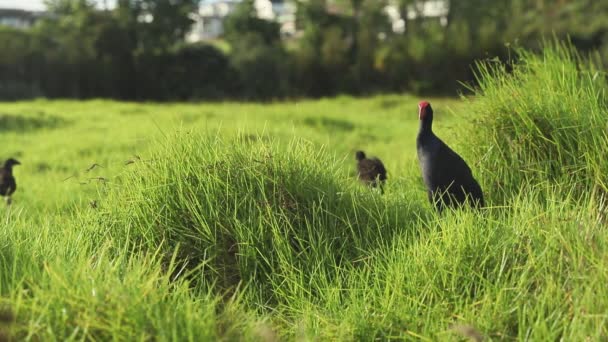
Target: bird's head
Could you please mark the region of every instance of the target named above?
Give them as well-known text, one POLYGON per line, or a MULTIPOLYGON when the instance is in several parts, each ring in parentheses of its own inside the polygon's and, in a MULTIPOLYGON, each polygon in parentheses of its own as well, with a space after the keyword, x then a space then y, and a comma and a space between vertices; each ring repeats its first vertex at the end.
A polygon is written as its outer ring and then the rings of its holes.
POLYGON ((13 158, 10 158, 6 160, 4 166, 7 167, 11 167, 15 165, 20 165, 21 163, 17 160, 13 158))
POLYGON ((357 151, 355 155, 357 161, 358 161, 362 160, 366 158, 365 153, 362 151, 357 151))
POLYGON ((433 111, 431 106, 429 102, 425 101, 421 101, 418 106, 419 110, 419 120, 421 121, 425 121, 432 120, 433 115, 433 111))

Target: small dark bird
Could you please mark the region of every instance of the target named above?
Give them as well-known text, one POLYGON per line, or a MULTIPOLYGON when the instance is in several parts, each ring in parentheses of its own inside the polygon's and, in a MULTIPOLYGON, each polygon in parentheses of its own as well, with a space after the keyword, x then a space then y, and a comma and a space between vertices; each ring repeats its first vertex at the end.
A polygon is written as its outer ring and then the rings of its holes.
POLYGON ((473 176, 470 168, 463 159, 432 132, 433 112, 430 102, 422 101, 419 105, 419 114, 420 126, 417 138, 417 154, 424 182, 427 188, 429 199, 440 213, 444 207, 459 207, 469 200, 476 208, 485 206, 482 190, 480 186, 473 176))
POLYGON ((381 193, 384 193, 383 186, 387 178, 386 174, 386 170, 382 162, 377 158, 366 158, 364 151, 357 151, 355 155, 356 156, 358 177, 361 182, 374 188, 379 187, 381 193))
POLYGON ((11 196, 15 191, 17 187, 15 179, 12 173, 14 165, 20 165, 20 162, 12 158, 11 159, 6 160, 3 167, 0 170, 0 195, 4 196, 6 201, 7 205, 11 205, 11 196))

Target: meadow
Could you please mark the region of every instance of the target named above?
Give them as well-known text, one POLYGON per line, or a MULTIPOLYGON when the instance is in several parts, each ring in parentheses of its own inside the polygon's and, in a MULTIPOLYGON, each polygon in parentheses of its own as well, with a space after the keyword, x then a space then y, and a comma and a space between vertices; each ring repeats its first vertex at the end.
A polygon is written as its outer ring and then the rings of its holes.
POLYGON ((387 95, 364 98, 343 97, 275 103, 125 103, 110 101, 32 101, 0 104, 0 157, 15 157, 23 164, 15 168, 18 189, 0 224, 0 339, 53 340, 263 340, 451 340, 488 338, 498 340, 600 340, 608 338, 608 297, 604 295, 608 276, 608 238, 605 205, 608 142, 605 74, 567 47, 552 44, 540 56, 521 50, 513 71, 493 62, 478 65, 479 86, 471 98, 428 98, 435 110, 434 131, 465 158, 484 189, 488 207, 480 211, 463 210, 437 215, 427 201, 416 158, 417 96, 387 95), (361 149, 384 160, 389 178, 385 196, 365 188, 355 180, 354 151, 361 149))

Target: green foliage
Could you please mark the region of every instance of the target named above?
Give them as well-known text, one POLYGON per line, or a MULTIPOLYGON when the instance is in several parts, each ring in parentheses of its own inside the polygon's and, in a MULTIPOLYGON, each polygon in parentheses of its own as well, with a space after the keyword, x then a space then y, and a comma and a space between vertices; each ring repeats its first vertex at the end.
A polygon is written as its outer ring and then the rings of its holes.
POLYGON ((487 182, 502 189, 501 194, 517 194, 524 185, 537 186, 545 183, 570 184, 576 195, 593 191, 606 192, 608 164, 604 162, 608 144, 605 123, 608 118, 606 94, 607 86, 605 73, 583 58, 569 45, 553 43, 547 45, 542 54, 536 55, 524 50, 519 50, 516 57, 518 61, 507 70, 507 65, 493 62, 479 63, 478 68, 478 79, 477 100, 473 101, 471 108, 475 123, 469 128, 474 155, 480 160, 482 168, 488 171, 487 182))
POLYGON ((118 0, 115 12, 120 21, 135 37, 137 50, 148 52, 154 52, 165 51, 169 49, 177 42, 182 42, 194 21, 188 16, 198 8, 199 0, 118 0))
POLYGON ((552 0, 538 1, 515 0, 484 1, 478 0, 449 2, 447 13, 437 13, 436 4, 423 0, 321 0, 297 1, 296 26, 301 30, 293 37, 281 37, 279 22, 258 18, 254 0, 241 1, 223 23, 225 32, 219 43, 231 66, 223 68, 222 58, 212 52, 207 62, 205 53, 180 55, 179 50, 197 51, 199 46, 184 49, 186 32, 190 29, 199 0, 118 0, 114 9, 99 11, 90 0, 55 0, 47 2, 52 15, 42 17, 37 26, 27 31, 0 29, 0 45, 5 48, 0 59, 0 82, 6 99, 38 96, 83 98, 104 97, 132 100, 170 100, 224 98, 268 100, 289 97, 319 97, 345 93, 358 95, 379 92, 407 91, 416 93, 453 94, 465 89, 460 83, 475 83, 472 67, 477 60, 509 60, 509 46, 539 49, 539 41, 548 34, 562 40, 568 40, 583 53, 598 49, 596 60, 606 65, 607 34, 606 5, 600 1, 587 0, 565 1, 552 0), (391 13, 402 17, 405 32, 394 32, 387 11, 387 5, 395 5, 391 13), (213 76, 194 78, 186 70, 205 70, 200 73, 208 76, 209 64, 222 64, 213 76))
POLYGON ((247 0, 238 4, 234 12, 227 17, 225 24, 225 35, 232 47, 230 55, 231 64, 236 73, 237 86, 233 88, 239 93, 242 98, 263 100, 287 96, 289 78, 288 61, 288 56, 280 43, 280 35, 278 23, 265 20, 258 18, 253 0, 247 0))
POLYGON ((270 21, 258 18, 254 0, 244 0, 236 6, 235 11, 226 18, 224 24, 225 38, 232 44, 237 44, 243 40, 247 40, 247 35, 256 34, 261 38, 263 44, 271 45, 279 43, 280 36, 279 25, 277 22, 270 21))
POLYGON ((293 53, 295 69, 295 84, 299 85, 297 90, 307 95, 320 96, 327 94, 334 94, 345 88, 345 84, 349 84, 348 69, 351 63, 353 42, 352 35, 352 21, 348 17, 330 13, 326 9, 326 1, 316 0, 305 3, 298 3, 299 26, 303 31, 303 36, 298 43, 298 47, 293 53))
POLYGON ((43 0, 46 6, 48 11, 54 14, 61 16, 67 15, 71 15, 85 11, 85 12, 93 10, 95 6, 95 2, 92 0, 43 0))
POLYGON ((287 54, 280 45, 276 44, 270 45, 265 44, 261 36, 254 34, 247 34, 233 46, 230 61, 232 67, 236 72, 235 83, 241 98, 266 100, 276 98, 280 98, 286 96, 288 91, 289 81, 288 58, 287 54))
POLYGON ((368 88, 369 89, 377 87, 382 88, 382 82, 379 71, 376 67, 376 56, 378 53, 378 49, 382 47, 382 41, 390 36, 392 31, 389 21, 384 10, 386 3, 382 1, 371 2, 367 1, 363 2, 359 1, 357 4, 359 7, 358 11, 360 19, 356 30, 356 45, 357 51, 355 63, 352 68, 354 82, 362 89, 368 88))
POLYGON ((236 74, 230 65, 229 59, 218 49, 208 44, 185 44, 176 47, 166 53, 156 54, 141 54, 134 60, 140 74, 138 93, 141 98, 167 100, 176 98, 181 100, 204 99, 216 99, 223 98, 231 87, 237 87, 233 84, 236 74), (154 73, 147 72, 154 69, 154 73))
POLYGON ((463 210, 436 215, 425 196, 415 155, 416 98, 390 95, 357 100, 348 97, 291 103, 146 104, 103 101, 33 101, 0 105, 6 128, 0 137, 3 156, 17 156, 24 165, 15 171, 20 185, 0 227, 0 333, 16 339, 165 340, 386 340, 401 339, 456 340, 463 331, 489 339, 572 340, 606 340, 608 299, 600 296, 608 279, 608 237, 605 200, 599 190, 577 191, 577 185, 599 184, 604 178, 605 79, 567 49, 551 48, 539 56, 522 51, 511 75, 494 63, 481 70, 479 95, 472 101, 430 99, 436 111, 435 132, 463 155, 484 187, 490 207, 480 211, 463 210), (361 186, 355 179, 353 152, 361 149, 384 160, 390 175, 384 196, 361 186), (500 145, 506 139, 521 139, 522 147, 500 145), (507 152, 531 164, 518 164, 507 152), (560 161, 561 171, 546 167, 560 161), (496 171, 506 177, 497 184, 496 171))
POLYGON ((21 100, 26 99, 30 99, 38 97, 42 95, 38 88, 26 82, 20 81, 3 81, 0 85, 0 100, 5 101, 21 100))
POLYGON ((96 80, 107 78, 104 74, 106 64, 97 62, 97 39, 104 34, 102 30, 117 24, 105 13, 96 12, 92 4, 86 1, 57 1, 55 5, 56 14, 43 19, 32 30, 31 34, 35 44, 35 50, 36 60, 31 65, 33 76, 38 81, 46 96, 53 96, 88 97, 96 93, 106 94, 103 88, 104 83, 96 80))

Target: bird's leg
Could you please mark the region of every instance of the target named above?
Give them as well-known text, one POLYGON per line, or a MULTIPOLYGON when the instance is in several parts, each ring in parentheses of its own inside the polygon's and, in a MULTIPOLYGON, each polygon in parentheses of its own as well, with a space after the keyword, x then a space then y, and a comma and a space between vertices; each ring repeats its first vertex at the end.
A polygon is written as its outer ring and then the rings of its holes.
POLYGON ((384 187, 383 189, 384 183, 380 180, 380 176, 375 176, 377 177, 373 180, 372 185, 373 188, 377 188, 381 195, 384 195, 384 187))
POLYGON ((12 204, 12 200, 10 196, 5 196, 5 199, 4 197, 7 206, 10 206, 12 204))

